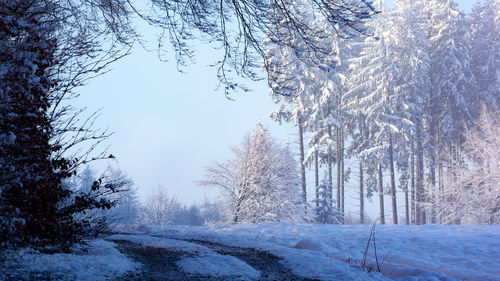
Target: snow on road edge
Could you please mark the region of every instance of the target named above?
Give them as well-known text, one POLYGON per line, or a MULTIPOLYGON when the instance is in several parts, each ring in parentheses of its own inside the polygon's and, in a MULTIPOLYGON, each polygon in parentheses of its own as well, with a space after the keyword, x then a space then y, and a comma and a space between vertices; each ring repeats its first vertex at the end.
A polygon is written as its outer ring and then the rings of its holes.
POLYGON ((34 280, 38 279, 63 280, 80 280, 84 281, 99 280, 106 280, 120 276, 128 272, 132 272, 138 269, 139 265, 135 263, 115 248, 115 244, 101 239, 97 239, 89 242, 85 245, 78 244, 73 247, 71 253, 66 253, 44 254, 28 248, 8 253, 3 262, 0 262, 0 280, 34 280))

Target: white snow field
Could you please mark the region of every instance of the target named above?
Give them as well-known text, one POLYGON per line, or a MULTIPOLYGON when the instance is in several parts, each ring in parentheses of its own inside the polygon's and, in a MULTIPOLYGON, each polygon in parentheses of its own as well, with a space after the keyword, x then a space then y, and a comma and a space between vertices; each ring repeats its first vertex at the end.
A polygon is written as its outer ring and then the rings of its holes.
MULTIPOLYGON (((179 264, 184 270, 217 276, 231 275, 233 272, 227 272, 229 263, 236 270, 247 272, 248 279, 258 278, 258 273, 247 268, 246 264, 225 258, 199 245, 172 239, 192 239, 209 241, 226 245, 241 247, 250 247, 269 252, 283 259, 283 263, 297 276, 326 280, 382 280, 386 279, 407 280, 500 280, 500 226, 467 226, 445 225, 408 226, 398 225, 376 225, 375 238, 378 261, 382 274, 360 270, 358 266, 362 262, 372 225, 295 225, 284 223, 270 223, 268 224, 247 224, 204 227, 182 226, 156 227, 138 226, 123 226, 118 229, 123 235, 122 239, 154 247, 177 247, 201 253, 198 258, 182 260, 179 264)), ((376 268, 373 242, 371 240, 366 260, 368 266, 376 268)))

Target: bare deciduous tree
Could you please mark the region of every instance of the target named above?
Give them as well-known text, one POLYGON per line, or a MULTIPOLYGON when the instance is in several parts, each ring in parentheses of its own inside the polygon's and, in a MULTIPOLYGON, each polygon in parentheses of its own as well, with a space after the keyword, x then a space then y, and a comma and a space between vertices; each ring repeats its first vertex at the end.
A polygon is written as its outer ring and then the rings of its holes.
POLYGON ((154 225, 165 225, 172 224, 175 215, 180 207, 180 205, 177 200, 176 196, 169 197, 166 191, 166 188, 160 185, 158 185, 148 196, 146 200, 144 208, 142 214, 142 221, 150 223, 154 225))
POLYGON ((484 106, 480 119, 475 124, 475 128, 465 130, 465 141, 462 147, 454 149, 456 153, 448 153, 448 163, 446 177, 446 188, 441 193, 437 208, 441 210, 440 215, 443 223, 476 224, 500 224, 500 170, 500 126, 499 113, 488 112, 484 106))

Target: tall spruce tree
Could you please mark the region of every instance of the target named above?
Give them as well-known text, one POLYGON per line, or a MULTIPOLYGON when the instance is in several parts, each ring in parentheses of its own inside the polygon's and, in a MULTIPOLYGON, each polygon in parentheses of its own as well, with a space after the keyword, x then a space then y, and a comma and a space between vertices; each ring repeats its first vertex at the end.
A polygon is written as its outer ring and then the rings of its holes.
POLYGON ((500 2, 497 0, 487 0, 480 2, 476 2, 469 19, 470 51, 471 62, 470 66, 475 78, 478 87, 477 89, 478 93, 468 93, 477 98, 473 101, 474 117, 478 118, 482 103, 486 104, 490 108, 500 108, 500 77, 499 73, 500 67, 500 2))
POLYGON ((393 25, 389 36, 391 40, 393 47, 390 55, 398 72, 393 78, 395 82, 393 88, 394 94, 397 98, 394 109, 401 122, 397 124, 400 134, 394 134, 394 146, 397 153, 395 161, 399 171, 400 186, 405 192, 406 223, 410 224, 409 189, 410 172, 414 167, 414 163, 410 162, 412 142, 421 131, 416 131, 416 124, 422 123, 426 116, 424 106, 429 99, 429 88, 430 84, 429 69, 429 57, 427 49, 429 42, 426 37, 427 19, 422 15, 423 3, 417 1, 403 0, 398 0, 389 15, 393 25))
MULTIPOLYGON (((397 75, 397 70, 394 66, 394 62, 389 59, 389 53, 392 47, 386 31, 390 28, 391 23, 383 12, 373 18, 371 23, 367 25, 373 34, 362 43, 362 49, 358 56, 350 59, 350 91, 344 96, 349 104, 359 106, 359 111, 364 118, 369 130, 369 135, 371 139, 370 146, 366 147, 360 154, 366 161, 377 162, 378 185, 381 224, 385 223, 384 208, 383 169, 388 166, 393 170, 392 162, 393 150, 390 145, 391 134, 397 130, 394 123, 398 120, 393 112, 394 105, 397 101, 393 91, 393 77, 397 75)), ((391 180, 391 194, 393 198, 393 218, 397 223, 397 212, 394 187, 391 180)), ((377 1, 377 8, 383 9, 384 5, 383 1, 377 1)))

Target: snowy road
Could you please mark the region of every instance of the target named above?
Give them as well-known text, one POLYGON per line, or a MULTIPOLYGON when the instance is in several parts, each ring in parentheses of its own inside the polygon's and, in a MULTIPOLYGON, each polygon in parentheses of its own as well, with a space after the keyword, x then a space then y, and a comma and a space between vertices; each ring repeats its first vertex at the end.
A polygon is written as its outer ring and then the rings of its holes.
POLYGON ((143 236, 139 237, 132 235, 115 235, 107 238, 117 244, 120 251, 142 265, 141 269, 137 272, 131 273, 115 280, 256 280, 315 280, 296 276, 282 264, 280 258, 265 251, 261 251, 251 248, 234 247, 212 242, 199 240, 183 240, 155 237, 151 237, 150 242, 146 242, 148 237, 143 236), (181 244, 180 248, 174 244, 181 244))

